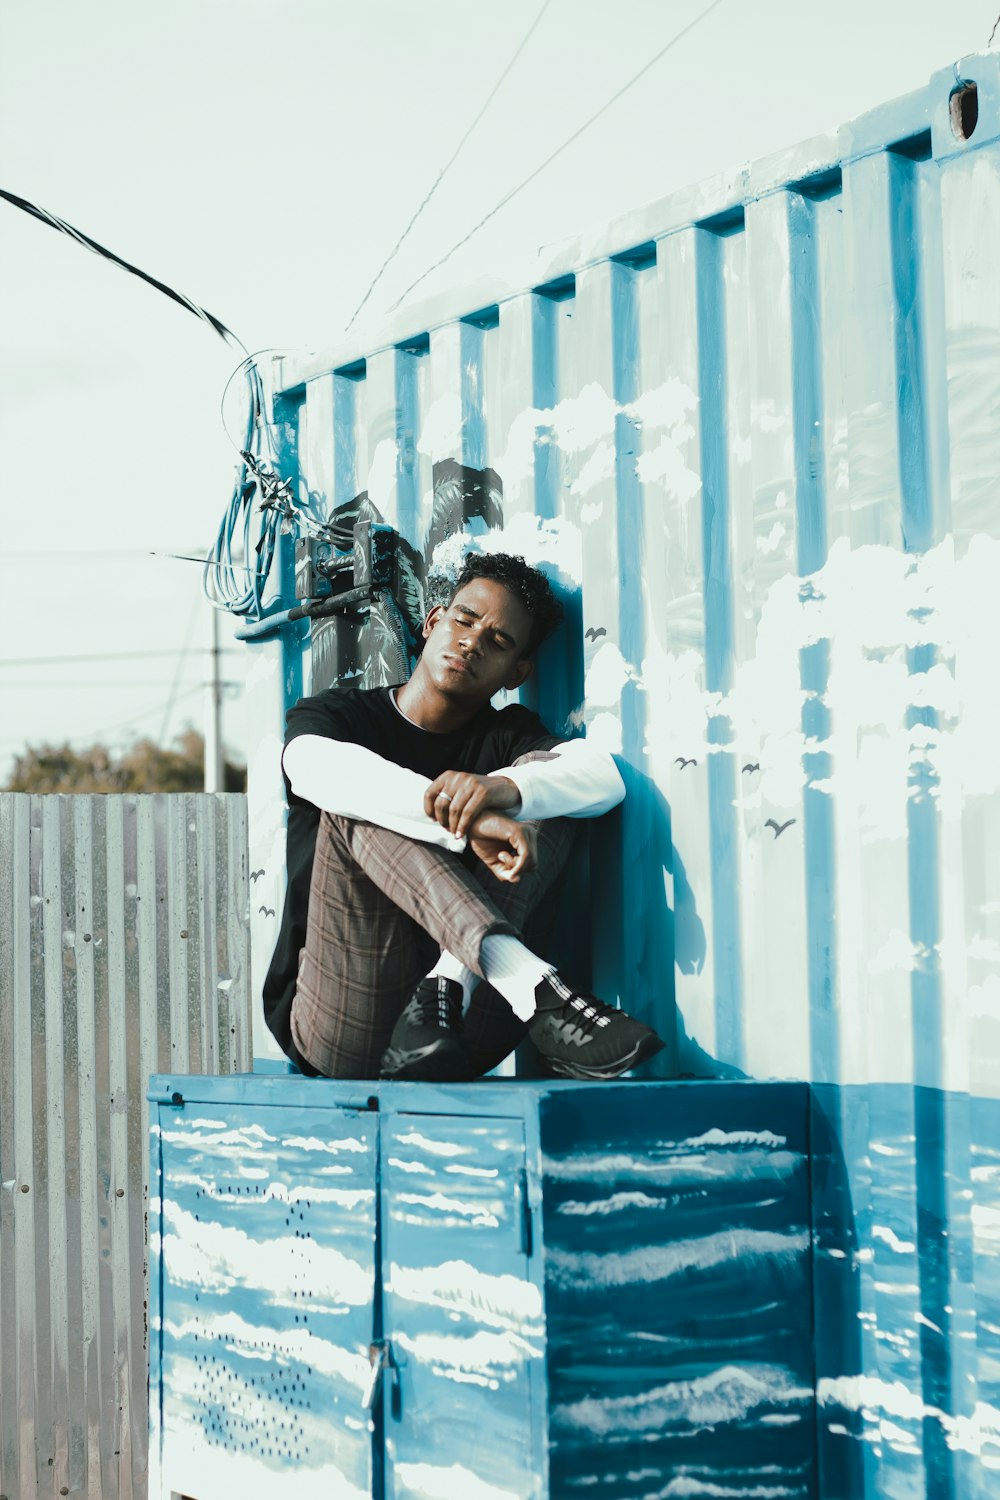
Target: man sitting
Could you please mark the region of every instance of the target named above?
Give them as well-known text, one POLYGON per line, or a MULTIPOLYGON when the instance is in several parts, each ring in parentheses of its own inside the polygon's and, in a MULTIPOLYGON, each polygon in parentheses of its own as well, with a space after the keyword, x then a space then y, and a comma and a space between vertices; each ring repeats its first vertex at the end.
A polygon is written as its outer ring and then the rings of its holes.
POLYGON ((612 758, 579 740, 559 741, 527 707, 492 708, 491 699, 501 688, 516 690, 531 673, 533 652, 561 619, 562 609, 541 573, 508 554, 468 555, 448 603, 434 606, 423 624, 423 652, 409 681, 391 689, 334 688, 300 701, 289 713, 283 768, 289 789, 288 886, 278 943, 264 987, 265 1016, 282 1048, 304 1072, 339 1078, 467 1079, 493 1068, 527 1032, 550 1072, 581 1079, 616 1078, 664 1045, 653 1030, 591 996, 577 993, 535 950, 543 900, 567 859, 574 838, 573 818, 599 816, 622 800, 625 788, 612 758))

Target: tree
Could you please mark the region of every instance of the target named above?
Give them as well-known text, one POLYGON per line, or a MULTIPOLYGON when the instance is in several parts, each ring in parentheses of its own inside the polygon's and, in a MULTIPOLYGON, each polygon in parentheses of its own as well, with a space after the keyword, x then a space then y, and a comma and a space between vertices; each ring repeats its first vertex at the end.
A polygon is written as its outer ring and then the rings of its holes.
MULTIPOLYGON (((203 788, 204 739, 201 734, 189 727, 166 749, 147 738, 135 742, 118 759, 102 744, 75 751, 70 745, 29 747, 16 760, 6 791, 37 793, 115 793, 200 792, 203 788)), ((247 768, 226 761, 224 780, 225 791, 245 791, 247 768)))

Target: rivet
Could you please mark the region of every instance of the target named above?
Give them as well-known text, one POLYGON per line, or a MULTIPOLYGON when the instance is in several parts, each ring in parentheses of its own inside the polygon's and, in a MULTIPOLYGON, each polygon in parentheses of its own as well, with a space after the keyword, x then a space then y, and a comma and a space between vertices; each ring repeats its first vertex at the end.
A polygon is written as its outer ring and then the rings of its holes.
POLYGON ((187 939, 189 934, 187 929, 180 930, 180 937, 183 939, 187 939))
POLYGON ((30 1192, 30 1188, 28 1184, 22 1184, 20 1190, 21 1192, 26 1194, 30 1192))
POLYGON ((116 1190, 116 1194, 114 1195, 118 1198, 124 1197, 124 1190, 120 1188, 116 1190))

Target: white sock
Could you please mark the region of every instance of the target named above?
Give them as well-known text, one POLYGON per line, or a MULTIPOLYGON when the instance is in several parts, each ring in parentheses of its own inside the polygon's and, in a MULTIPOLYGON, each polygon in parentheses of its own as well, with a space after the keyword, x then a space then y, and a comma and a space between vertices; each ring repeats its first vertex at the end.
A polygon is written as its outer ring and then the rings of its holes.
POLYGON ((484 974, 488 981, 507 1001, 516 1015, 524 1021, 530 1020, 536 1010, 535 987, 549 974, 553 972, 553 966, 535 955, 518 939, 512 936, 490 934, 481 942, 480 959, 484 974))
POLYGON ((443 977, 461 984, 463 988, 463 997, 462 1004, 463 1014, 468 1010, 474 988, 479 981, 479 977, 456 957, 446 950, 443 950, 437 963, 426 977, 431 978, 443 977))

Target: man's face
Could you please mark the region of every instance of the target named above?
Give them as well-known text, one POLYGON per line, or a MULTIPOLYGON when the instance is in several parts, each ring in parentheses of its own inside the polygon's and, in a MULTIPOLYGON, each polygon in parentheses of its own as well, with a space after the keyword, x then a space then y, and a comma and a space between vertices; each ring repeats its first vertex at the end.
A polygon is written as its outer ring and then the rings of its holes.
POLYGON ((487 702, 500 688, 518 688, 530 672, 531 664, 524 657, 532 632, 532 618, 522 602, 502 584, 492 579, 476 578, 462 588, 449 606, 437 606, 429 614, 422 630, 426 642, 421 659, 422 667, 438 690, 450 697, 487 702))

